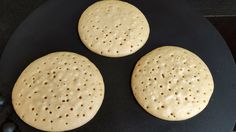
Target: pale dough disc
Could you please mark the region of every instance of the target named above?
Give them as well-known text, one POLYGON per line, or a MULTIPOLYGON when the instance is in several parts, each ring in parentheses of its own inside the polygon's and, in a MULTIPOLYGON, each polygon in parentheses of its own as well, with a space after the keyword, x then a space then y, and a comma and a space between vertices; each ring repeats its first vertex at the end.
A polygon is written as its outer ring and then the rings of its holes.
POLYGON ((140 49, 146 42, 148 38, 150 30, 148 22, 142 12, 137 8, 129 3, 116 0, 106 0, 104 1, 100 1, 93 4, 86 9, 81 16, 79 20, 78 29, 79 35, 82 41, 87 48, 96 53, 104 56, 111 57, 120 57, 129 55, 134 53, 140 49))
POLYGON ((198 56, 191 52, 185 49, 179 47, 171 46, 166 46, 155 49, 144 56, 138 61, 134 69, 132 76, 132 80, 131 84, 133 93, 138 103, 149 113, 156 117, 166 120, 174 121, 183 120, 190 118, 196 115, 202 111, 207 105, 213 92, 214 86, 213 79, 211 74, 207 66, 198 56))
POLYGON ((74 129, 83 125, 93 118, 98 111, 102 103, 104 96, 104 84, 103 79, 99 71, 93 63, 83 56, 69 52, 55 52, 40 58, 31 63, 21 74, 15 84, 12 93, 12 103, 17 114, 24 122, 35 128, 46 131, 62 131, 74 129))

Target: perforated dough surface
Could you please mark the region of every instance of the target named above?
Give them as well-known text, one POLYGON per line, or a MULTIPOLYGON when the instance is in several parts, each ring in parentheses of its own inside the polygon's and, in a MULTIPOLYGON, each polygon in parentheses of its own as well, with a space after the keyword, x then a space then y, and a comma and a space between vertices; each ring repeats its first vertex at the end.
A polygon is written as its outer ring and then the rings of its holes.
POLYGON ((161 119, 174 121, 183 120, 190 118, 201 112, 207 105, 213 92, 214 86, 213 79, 211 74, 207 66, 198 56, 191 52, 185 49, 179 47, 171 46, 166 46, 155 49, 144 56, 138 61, 134 69, 132 76, 132 80, 131 84, 133 93, 138 103, 149 113, 161 119))
POLYGON ((116 0, 103 0, 105 1, 100 1, 93 4, 84 11, 79 20, 78 29, 79 35, 82 41, 87 48, 96 53, 104 56, 111 57, 119 57, 126 56, 132 54, 138 50, 144 45, 148 38, 150 30, 149 25, 147 20, 141 11, 137 8, 129 3, 116 0))
POLYGON ((70 130, 81 126, 93 118, 101 106, 104 96, 104 84, 103 79, 99 71, 93 63, 83 56, 69 52, 54 52, 38 59, 33 62, 22 72, 14 86, 12 94, 12 102, 15 110, 19 117, 25 122, 35 128, 46 131, 61 131, 70 130))

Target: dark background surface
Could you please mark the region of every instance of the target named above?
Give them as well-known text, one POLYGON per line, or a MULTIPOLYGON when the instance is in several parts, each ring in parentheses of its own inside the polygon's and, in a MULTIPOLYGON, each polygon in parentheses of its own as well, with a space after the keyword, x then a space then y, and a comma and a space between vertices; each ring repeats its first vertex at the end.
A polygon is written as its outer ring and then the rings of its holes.
POLYGON ((187 2, 194 8, 199 11, 203 13, 204 16, 235 16, 236 14, 236 1, 234 0, 184 0, 187 2))
MULTIPOLYGON (((191 6, 202 13, 202 15, 208 19, 218 30, 224 38, 229 46, 235 57, 236 49, 236 36, 235 38, 236 30, 236 17, 234 17, 236 14, 236 1, 234 0, 186 0, 189 4, 191 6)), ((32 11, 47 0, 0 0, 0 53, 2 52, 3 48, 16 28, 32 11)))

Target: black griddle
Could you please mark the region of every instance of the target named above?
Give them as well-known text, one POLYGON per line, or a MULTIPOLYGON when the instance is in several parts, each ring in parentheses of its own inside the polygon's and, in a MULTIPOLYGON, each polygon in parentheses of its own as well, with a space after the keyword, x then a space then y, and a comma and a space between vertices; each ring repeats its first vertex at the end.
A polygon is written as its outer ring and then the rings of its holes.
POLYGON ((49 53, 56 51, 71 51, 85 56, 91 60, 99 69, 104 77, 105 85, 105 97, 101 108, 97 114, 89 123, 73 131, 86 132, 191 132, 230 132, 233 128, 236 118, 236 70, 232 55, 221 36, 211 24, 182 1, 162 0, 126 0, 140 9, 145 15, 149 22, 151 31, 148 41, 144 47, 134 54, 126 57, 116 58, 111 58, 100 56, 90 51, 84 46, 79 38, 77 31, 77 26, 78 20, 82 12, 90 5, 96 1, 92 0, 52 0, 47 2, 31 14, 17 29, 9 41, 2 55, 0 65, 0 84, 1 82, 0 92, 6 101, 0 112, 0 124, 6 121, 11 121, 17 124, 19 131, 26 132, 31 132, 40 131, 31 127, 25 123, 16 115, 11 104, 11 91, 16 80, 25 67, 34 60, 49 53), (175 122, 166 121, 153 117, 142 109, 133 97, 130 84, 130 77, 135 64, 139 58, 154 49, 165 45, 173 45, 185 48, 195 53, 203 59, 208 66, 214 78, 215 86, 213 95, 206 109, 198 115, 188 120, 175 122))

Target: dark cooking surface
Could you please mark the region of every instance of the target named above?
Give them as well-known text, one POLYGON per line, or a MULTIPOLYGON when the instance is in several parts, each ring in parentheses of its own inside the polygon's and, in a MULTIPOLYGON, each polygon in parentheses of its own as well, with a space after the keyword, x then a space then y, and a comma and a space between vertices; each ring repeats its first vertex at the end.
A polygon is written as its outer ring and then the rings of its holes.
POLYGON ((0 78, 1 84, 0 91, 6 100, 6 103, 1 113, 0 123, 7 117, 18 125, 19 129, 23 131, 35 131, 35 129, 27 125, 19 119, 12 109, 11 102, 11 91, 15 81, 23 69, 33 60, 50 52, 63 50, 76 52, 85 56, 95 63, 100 70, 105 80, 106 90, 104 102, 99 112, 91 122, 76 130, 83 131, 105 131, 120 132, 167 131, 171 132, 178 131, 202 131, 223 132, 232 130, 234 124, 236 107, 235 104, 236 100, 234 96, 235 91, 235 66, 232 56, 223 39, 209 23, 208 21, 196 14, 184 4, 180 2, 175 2, 170 0, 160 1, 129 0, 129 2, 140 8, 146 16, 149 22, 151 30, 150 38, 144 47, 135 54, 127 57, 113 59, 100 56, 89 51, 81 42, 77 34, 77 24, 78 18, 84 9, 89 5, 95 1, 91 0, 83 1, 73 0, 57 0, 47 2, 26 19, 13 35, 3 53, 0 68, 0 78), (137 60, 142 56, 151 50, 162 45, 177 45, 188 49, 194 52, 204 60, 211 70, 215 83, 215 90, 211 100, 208 106, 202 113, 191 119, 179 122, 169 122, 158 119, 148 114, 138 105, 133 97, 130 87, 130 78, 132 70, 137 60))

